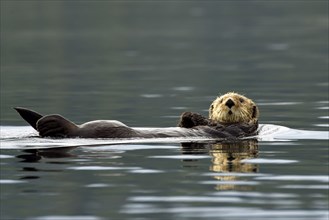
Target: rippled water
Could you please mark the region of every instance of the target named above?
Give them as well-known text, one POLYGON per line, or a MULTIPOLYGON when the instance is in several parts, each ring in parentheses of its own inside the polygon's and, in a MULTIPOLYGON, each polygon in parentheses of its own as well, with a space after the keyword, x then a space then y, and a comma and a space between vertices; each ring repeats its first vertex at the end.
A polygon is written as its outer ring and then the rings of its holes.
POLYGON ((123 219, 312 219, 327 220, 329 200, 328 111, 328 1, 247 1, 168 1, 97 1, 93 3, 85 1, 1 1, 1 78, 0 209, 0 219, 80 220, 123 219), (205 139, 191 140, 166 139, 146 140, 41 139, 17 114, 12 108, 18 106, 31 108, 43 114, 59 113, 77 123, 98 119, 116 119, 134 127, 160 127, 175 126, 182 111, 194 111, 207 115, 209 104, 218 94, 234 90, 251 98, 260 106, 260 124, 275 124, 280 132, 273 136, 273 130, 256 139, 232 143, 216 143, 205 139), (37 152, 36 148, 49 148, 37 152))
POLYGON ((268 141, 247 140, 231 143, 213 143, 203 140, 180 143, 176 139, 122 140, 118 140, 76 139, 39 139, 31 127, 2 127, 1 158, 1 176, 0 180, 3 218, 26 217, 41 219, 106 219, 110 216, 115 219, 156 218, 160 216, 167 219, 188 218, 197 219, 201 218, 216 219, 220 216, 225 219, 241 219, 246 217, 266 219, 327 219, 329 181, 328 170, 328 132, 317 132, 322 138, 315 140, 284 140, 268 141), (9 211, 15 207, 15 214, 9 211), (35 152, 41 148, 49 148, 35 152))

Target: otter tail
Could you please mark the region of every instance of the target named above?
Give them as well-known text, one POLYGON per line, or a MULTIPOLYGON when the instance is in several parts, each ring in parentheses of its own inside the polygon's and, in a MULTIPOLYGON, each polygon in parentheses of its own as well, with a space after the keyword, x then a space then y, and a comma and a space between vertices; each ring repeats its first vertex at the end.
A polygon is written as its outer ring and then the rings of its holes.
POLYGON ((14 109, 18 112, 23 119, 27 122, 36 130, 37 130, 36 125, 38 120, 43 117, 42 115, 38 113, 28 109, 19 107, 15 107, 14 109))

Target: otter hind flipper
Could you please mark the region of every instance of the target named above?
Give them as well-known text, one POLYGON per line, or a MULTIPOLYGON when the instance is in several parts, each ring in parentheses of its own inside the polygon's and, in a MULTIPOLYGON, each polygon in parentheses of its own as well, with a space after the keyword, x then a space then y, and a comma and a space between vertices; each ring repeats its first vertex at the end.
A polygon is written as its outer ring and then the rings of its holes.
POLYGON ((18 112, 23 119, 27 122, 36 130, 37 130, 37 126, 36 125, 38 120, 43 117, 42 115, 36 112, 25 108, 19 107, 15 107, 14 109, 18 112))

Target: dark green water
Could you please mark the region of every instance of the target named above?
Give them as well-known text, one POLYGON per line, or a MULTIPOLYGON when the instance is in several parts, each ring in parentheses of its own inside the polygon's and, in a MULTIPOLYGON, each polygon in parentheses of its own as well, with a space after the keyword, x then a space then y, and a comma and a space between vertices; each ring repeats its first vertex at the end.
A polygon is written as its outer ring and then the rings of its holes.
MULTIPOLYGON (((1 131, 7 130, 6 126, 21 126, 26 125, 11 108, 17 106, 29 107, 44 114, 59 113, 78 123, 96 119, 116 119, 132 126, 175 126, 182 111, 194 111, 207 114, 209 104, 217 95, 232 91, 240 92, 251 98, 260 106, 260 123, 271 123, 298 129, 328 131, 329 104, 328 97, 328 1, 295 1, 282 1, 113 1, 1 1, 1 131)), ((19 150, 1 149, 1 174, 0 184, 1 196, 0 219, 201 219, 244 219, 248 216, 253 219, 328 219, 328 140, 315 140, 261 141, 244 150, 230 151, 221 147, 200 145, 192 151, 177 144, 143 144, 77 148, 68 155, 33 155, 19 150), (244 159, 260 159, 253 162, 240 162, 244 159), (224 159, 236 157, 234 164, 224 159)))

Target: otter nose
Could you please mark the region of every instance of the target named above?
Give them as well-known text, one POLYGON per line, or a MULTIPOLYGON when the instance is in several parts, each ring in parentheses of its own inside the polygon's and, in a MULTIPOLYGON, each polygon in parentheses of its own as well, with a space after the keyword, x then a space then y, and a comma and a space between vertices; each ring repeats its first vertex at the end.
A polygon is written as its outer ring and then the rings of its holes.
POLYGON ((235 105, 233 101, 230 99, 228 99, 225 104, 227 106, 230 108, 235 105))

